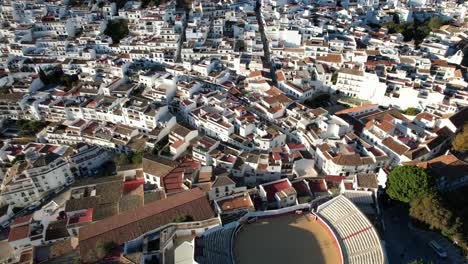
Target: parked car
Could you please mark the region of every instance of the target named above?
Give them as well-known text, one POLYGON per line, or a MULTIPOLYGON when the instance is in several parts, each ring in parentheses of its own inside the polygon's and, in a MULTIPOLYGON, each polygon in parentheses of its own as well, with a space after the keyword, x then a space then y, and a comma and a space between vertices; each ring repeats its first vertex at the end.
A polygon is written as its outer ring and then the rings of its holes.
POLYGON ((443 258, 447 258, 447 253, 442 246, 438 244, 435 240, 431 240, 429 243, 429 246, 436 252, 439 257, 443 258))
POLYGON ((10 225, 11 221, 12 220, 8 220, 6 221, 3 223, 2 223, 1 227, 4 228, 6 228, 10 225))

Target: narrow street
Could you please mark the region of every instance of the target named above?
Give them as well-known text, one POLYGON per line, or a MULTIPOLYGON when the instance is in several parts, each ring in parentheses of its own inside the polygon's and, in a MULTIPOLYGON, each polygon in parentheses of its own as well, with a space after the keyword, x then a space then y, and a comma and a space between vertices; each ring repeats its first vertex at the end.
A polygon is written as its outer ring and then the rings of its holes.
POLYGON ((174 60, 176 63, 180 63, 182 62, 181 53, 183 44, 185 40, 185 34, 186 36, 185 30, 186 32, 188 17, 189 19, 188 11, 186 11, 185 16, 185 18, 183 24, 182 31, 180 34, 179 41, 178 39, 178 44, 174 60))
POLYGON ((258 0, 256 1, 255 14, 256 14, 257 22, 259 26, 259 30, 261 37, 261 38, 263 45, 264 54, 263 63, 269 65, 270 69, 271 78, 273 82, 274 85, 277 85, 275 69, 271 60, 270 56, 270 52, 269 43, 265 33, 264 26, 264 22, 262 17, 261 8, 261 2, 258 0))
POLYGON ((421 259, 428 263, 441 264, 452 264, 464 263, 463 259, 459 254, 458 250, 446 239, 441 235, 435 232, 425 231, 411 228, 407 208, 400 205, 395 205, 383 210, 383 218, 385 226, 385 231, 382 238, 385 242, 386 252, 389 263, 398 263, 405 264, 417 259, 421 259), (440 258, 428 244, 431 240, 435 240, 443 246, 449 257, 445 259, 440 258))

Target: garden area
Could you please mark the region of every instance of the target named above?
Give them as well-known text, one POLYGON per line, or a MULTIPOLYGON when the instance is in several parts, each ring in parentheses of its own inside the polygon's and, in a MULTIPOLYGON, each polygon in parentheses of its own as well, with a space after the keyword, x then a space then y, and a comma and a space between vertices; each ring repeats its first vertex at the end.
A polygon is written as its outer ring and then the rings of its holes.
POLYGON ((4 127, 9 127, 16 128, 18 131, 17 136, 20 137, 36 137, 37 134, 49 124, 49 122, 36 120, 10 120, 12 119, 5 121, 4 127))
POLYGON ((364 104, 368 104, 372 103, 370 101, 354 97, 345 96, 344 94, 338 93, 333 96, 333 97, 336 101, 341 103, 350 105, 351 106, 360 106, 364 104))
POLYGON ((327 93, 321 93, 316 95, 315 95, 311 98, 305 100, 304 103, 307 107, 313 108, 326 107, 330 101, 331 96, 327 93))
POLYGON ((384 24, 383 26, 389 29, 389 34, 396 33, 400 33, 404 36, 404 41, 414 41, 416 45, 421 44, 425 37, 427 37, 431 31, 438 29, 442 26, 448 24, 449 22, 437 17, 432 18, 424 21, 420 21, 415 19, 413 22, 403 23, 399 21, 398 15, 395 15, 393 21, 384 24))
POLYGON ((386 193, 391 199, 409 204, 409 215, 415 225, 421 228, 437 231, 450 240, 460 248, 465 256, 467 254, 468 244, 467 240, 468 236, 468 228, 462 219, 466 219, 466 210, 463 210, 466 205, 463 190, 455 192, 445 193, 441 193, 436 189, 435 180, 425 169, 411 165, 404 165, 396 168, 389 174, 386 189, 386 193))

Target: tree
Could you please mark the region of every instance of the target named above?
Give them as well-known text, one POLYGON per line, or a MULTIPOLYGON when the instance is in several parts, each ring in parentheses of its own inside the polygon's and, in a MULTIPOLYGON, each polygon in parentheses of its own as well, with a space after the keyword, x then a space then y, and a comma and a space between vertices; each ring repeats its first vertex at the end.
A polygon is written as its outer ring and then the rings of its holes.
POLYGON ((438 29, 444 25, 446 25, 448 22, 438 17, 434 17, 430 19, 428 23, 428 27, 432 30, 434 30, 438 29))
POLYGON ((405 110, 405 114, 409 115, 414 116, 420 113, 421 111, 418 109, 413 107, 409 107, 405 110))
POLYGON ((432 18, 429 20, 420 21, 418 20, 408 23, 401 23, 394 17, 393 21, 383 24, 388 29, 390 34, 395 33, 401 33, 404 37, 404 41, 409 41, 414 40, 416 44, 421 43, 428 34, 433 30, 438 29, 443 25, 447 24, 448 22, 443 20, 439 18, 432 18))
POLYGON ((32 120, 21 120, 16 122, 16 126, 17 124, 21 128, 19 132, 18 131, 18 136, 23 137, 29 137, 34 136, 41 130, 48 125, 48 122, 32 120))
POLYGON ((452 143, 453 149, 459 152, 464 152, 468 151, 468 124, 465 124, 463 128, 455 137, 452 143))
POLYGON ((48 84, 48 80, 47 75, 42 69, 43 68, 39 68, 39 77, 43 84, 46 85, 48 84))
POLYGON ((127 20, 120 18, 108 21, 107 27, 106 28, 104 32, 104 34, 109 36, 111 37, 114 44, 119 43, 121 39, 125 38, 129 33, 128 24, 127 20))
POLYGON ((338 77, 338 73, 334 72, 336 73, 333 73, 331 79, 331 83, 334 85, 336 85, 338 77))
MULTIPOLYGON (((424 262, 424 260, 420 259, 416 259, 418 260, 414 260, 410 262, 407 263, 409 264, 429 264, 429 262, 424 262)), ((430 263, 432 263, 431 261, 430 263)))
POLYGON ((78 75, 66 75, 60 67, 57 67, 45 73, 42 69, 39 69, 39 77, 43 84, 46 85, 52 84, 65 86, 68 88, 72 88, 73 85, 79 80, 78 75))
POLYGON ((430 229, 436 229, 441 231, 441 234, 449 238, 462 249, 465 254, 468 248, 466 229, 462 220, 460 217, 456 217, 454 212, 446 206, 436 192, 430 192, 426 194, 418 197, 411 201, 409 215, 414 219, 429 226, 430 229))
POLYGON ((118 246, 115 242, 111 241, 103 241, 99 240, 96 244, 96 253, 98 258, 101 259, 105 257, 107 255, 111 253, 113 249, 114 249, 118 246))
POLYGON ((121 153, 120 155, 115 158, 114 159, 115 163, 120 166, 121 166, 129 164, 129 160, 126 154, 125 153, 121 153))
POLYGON ((144 151, 139 151, 137 152, 132 154, 132 155, 130 159, 132 164, 140 164, 142 163, 142 159, 143 157, 144 151))
POLYGON ((189 222, 194 221, 194 218, 190 215, 183 215, 176 217, 173 221, 173 222, 178 223, 189 222))
POLYGON ((327 93, 323 93, 317 95, 312 98, 305 100, 304 105, 305 105, 311 108, 316 108, 326 106, 326 103, 329 102, 330 98, 330 95, 327 93))
POLYGON ((8 88, 4 88, 4 87, 0 89, 0 95, 5 95, 10 93, 10 89, 8 88))
POLYGON ((444 207, 438 195, 434 192, 430 192, 415 198, 410 202, 410 208, 409 212, 410 216, 420 222, 428 225, 430 229, 445 230, 449 230, 454 222, 452 212, 444 207))
POLYGON ((394 13, 393 16, 393 20, 392 18, 393 22, 393 23, 398 24, 400 24, 400 17, 398 13, 394 13))
POLYGON ((430 191, 434 186, 432 177, 427 174, 425 170, 419 167, 411 165, 404 165, 396 168, 391 172, 388 178, 386 192, 392 199, 401 201, 407 203, 419 196, 430 191))
POLYGON ((72 88, 73 84, 77 82, 78 80, 78 76, 76 75, 69 75, 63 74, 60 78, 60 83, 68 88, 72 88))
POLYGON ((15 164, 16 162, 23 161, 25 159, 25 155, 24 154, 20 154, 16 156, 15 157, 12 162, 12 164, 15 164))
POLYGON ((15 207, 12 209, 13 213, 17 214, 15 213, 17 213, 24 209, 23 207, 15 207))

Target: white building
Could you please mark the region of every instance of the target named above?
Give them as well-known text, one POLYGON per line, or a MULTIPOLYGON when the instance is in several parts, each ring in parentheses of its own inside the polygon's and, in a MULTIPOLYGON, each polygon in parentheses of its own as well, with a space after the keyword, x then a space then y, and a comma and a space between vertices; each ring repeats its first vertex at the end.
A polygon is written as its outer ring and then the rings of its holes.
POLYGON ((334 87, 335 90, 346 96, 352 97, 356 97, 360 99, 367 100, 373 103, 379 103, 383 100, 385 93, 386 89, 386 85, 384 83, 380 83, 377 75, 375 74, 365 72, 361 70, 358 70, 346 68, 342 68, 338 71, 338 75, 336 84, 334 87))

